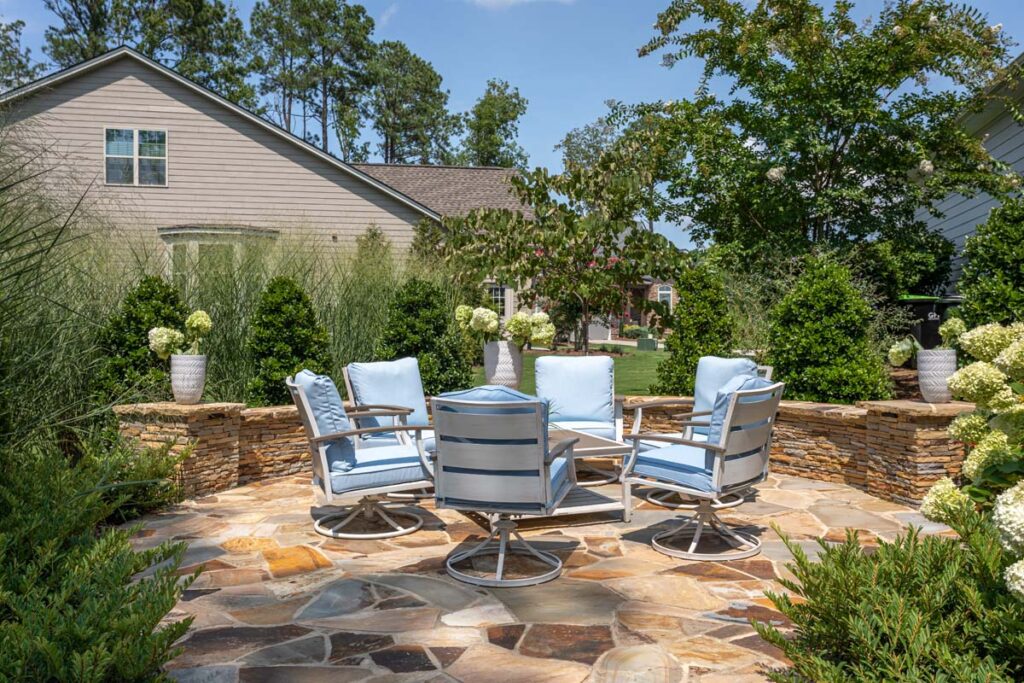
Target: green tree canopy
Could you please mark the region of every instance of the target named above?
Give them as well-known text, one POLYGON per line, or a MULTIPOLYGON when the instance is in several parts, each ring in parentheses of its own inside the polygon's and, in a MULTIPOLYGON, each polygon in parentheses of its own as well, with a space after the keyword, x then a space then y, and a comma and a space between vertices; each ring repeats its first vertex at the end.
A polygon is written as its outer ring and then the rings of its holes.
MULTIPOLYGON (((564 167, 576 166, 589 167, 594 165, 605 151, 609 150, 622 135, 621 125, 609 115, 600 117, 593 122, 570 130, 553 149, 562 153, 564 167)), ((620 106, 615 100, 607 100, 606 104, 610 110, 614 111, 620 106)))
POLYGON ((992 211, 988 221, 978 227, 976 235, 968 238, 964 252, 966 261, 961 279, 958 285, 965 299, 961 309, 968 324, 977 325, 992 322, 1008 323, 1024 321, 1024 199, 1018 196, 992 211))
POLYGON ((917 211, 953 192, 999 194, 1017 183, 1017 178, 961 126, 961 116, 998 97, 1020 115, 1002 91, 988 87, 1008 75, 1008 39, 983 14, 965 5, 938 0, 898 0, 881 6, 871 22, 858 23, 851 18, 852 2, 840 0, 828 12, 813 0, 761 0, 755 3, 724 0, 675 0, 656 20, 658 35, 640 50, 642 55, 660 54, 666 67, 695 58, 703 63, 703 79, 692 99, 644 105, 631 112, 644 122, 652 153, 666 157, 658 172, 670 204, 666 207, 669 219, 691 218, 691 233, 700 242, 739 243, 753 253, 805 253, 813 244, 894 238, 921 225, 917 211))
POLYGON ((119 45, 128 45, 192 80, 243 106, 256 108, 255 90, 245 81, 248 75, 248 36, 233 4, 218 0, 45 0, 46 7, 53 12, 59 23, 46 29, 44 50, 58 66, 67 67, 99 55, 119 45))
POLYGON ((379 44, 371 70, 374 85, 370 96, 370 113, 374 128, 380 137, 379 151, 385 163, 447 163, 453 160, 452 138, 460 132, 461 119, 448 111, 448 91, 442 89, 442 79, 429 62, 411 52, 405 44, 398 41, 385 41, 379 44))
POLYGON ((25 25, 21 20, 8 23, 0 23, 0 92, 4 92, 18 87, 39 77, 45 69, 44 65, 33 62, 30 49, 21 47, 21 35, 25 25))
POLYGON ((467 135, 463 143, 462 161, 470 165, 479 166, 525 167, 528 160, 527 152, 516 142, 518 131, 518 121, 526 113, 528 101, 517 89, 504 80, 492 79, 487 82, 486 92, 477 101, 466 118, 467 135))

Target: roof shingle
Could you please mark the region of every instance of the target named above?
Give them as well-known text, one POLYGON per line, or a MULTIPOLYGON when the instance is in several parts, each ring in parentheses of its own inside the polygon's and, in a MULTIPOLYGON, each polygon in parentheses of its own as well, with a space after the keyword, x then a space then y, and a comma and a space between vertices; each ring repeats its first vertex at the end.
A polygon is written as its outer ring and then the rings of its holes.
POLYGON ((521 203, 513 192, 509 180, 519 172, 513 168, 353 163, 352 166, 443 216, 461 216, 475 209, 482 208, 519 210, 529 219, 532 215, 530 208, 521 203))

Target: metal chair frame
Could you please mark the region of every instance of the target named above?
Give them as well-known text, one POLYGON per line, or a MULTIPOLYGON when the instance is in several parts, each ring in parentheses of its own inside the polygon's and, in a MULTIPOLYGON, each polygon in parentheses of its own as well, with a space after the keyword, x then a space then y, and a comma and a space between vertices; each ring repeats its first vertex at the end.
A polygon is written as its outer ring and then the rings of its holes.
POLYGON ((286 381, 308 439, 314 477, 313 485, 325 505, 334 506, 358 498, 350 509, 327 515, 314 522, 314 529, 323 536, 344 539, 379 539, 396 537, 414 532, 422 526, 424 518, 413 513, 385 508, 383 504, 386 495, 398 492, 421 490, 431 486, 432 482, 428 479, 393 485, 364 488, 339 494, 332 492, 331 475, 327 458, 327 447, 333 442, 350 439, 357 453, 360 448, 360 435, 393 432, 403 434, 407 440, 409 434, 415 434, 415 441, 406 445, 415 446, 422 466, 432 476, 432 466, 423 449, 421 434, 423 427, 404 425, 404 418, 412 411, 402 407, 378 405, 363 405, 360 410, 345 411, 349 419, 364 417, 393 417, 398 424, 391 426, 352 429, 328 434, 321 434, 304 390, 289 377, 286 381), (361 515, 368 520, 378 518, 391 527, 391 531, 376 533, 344 532, 344 528, 356 520, 361 515), (393 518, 404 518, 412 523, 400 524, 393 518))
MULTIPOLYGON (((629 519, 631 504, 631 485, 643 485, 679 494, 686 499, 696 499, 695 513, 680 525, 657 534, 652 539, 652 547, 663 554, 684 559, 711 561, 740 559, 759 554, 762 542, 755 536, 731 528, 717 516, 717 511, 723 509, 722 502, 727 495, 736 495, 742 503, 752 487, 767 478, 769 449, 777 411, 784 385, 777 383, 768 387, 734 392, 723 420, 720 439, 717 443, 701 442, 675 436, 630 434, 625 438, 633 441, 634 447, 622 475, 624 493, 625 519, 629 519), (709 492, 633 472, 638 457, 640 440, 652 440, 698 448, 714 456, 709 492), (763 464, 759 473, 740 482, 731 483, 726 480, 728 474, 727 457, 742 454, 750 458, 756 453, 763 464), (724 554, 698 553, 699 542, 708 526, 736 551, 724 554), (691 542, 685 551, 670 547, 663 542, 676 536, 691 542), (754 402, 749 400, 764 397, 754 402)), ((737 502, 723 507, 736 507, 737 502)))

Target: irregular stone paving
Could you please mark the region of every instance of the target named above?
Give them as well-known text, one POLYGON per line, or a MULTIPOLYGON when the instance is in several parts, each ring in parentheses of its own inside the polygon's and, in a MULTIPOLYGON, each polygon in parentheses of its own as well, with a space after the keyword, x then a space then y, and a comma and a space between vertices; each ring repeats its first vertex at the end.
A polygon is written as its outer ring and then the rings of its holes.
POLYGON ((565 571, 557 580, 530 588, 480 589, 456 582, 443 572, 444 557, 454 549, 483 536, 482 520, 447 510, 437 511, 429 498, 417 506, 427 521, 417 533, 389 540, 336 540, 314 533, 310 515, 319 512, 310 486, 300 476, 261 482, 186 503, 164 513, 148 516, 134 543, 147 548, 169 539, 188 543, 182 575, 205 568, 167 619, 195 618, 179 655, 168 667, 173 679, 198 683, 286 681, 435 682, 608 682, 761 681, 764 669, 786 665, 781 653, 761 640, 750 625, 751 619, 789 626, 764 596, 765 589, 782 590, 774 579, 789 575, 783 564, 790 558, 772 523, 813 554, 817 537, 841 541, 848 527, 860 529, 863 543, 891 538, 908 524, 922 525, 929 533, 949 533, 907 508, 874 498, 848 486, 773 475, 746 504, 722 514, 725 519, 757 531, 765 542, 762 554, 746 560, 718 563, 680 561, 654 552, 649 538, 680 514, 637 499, 632 521, 625 525, 615 513, 523 522, 524 535, 564 559, 565 571))

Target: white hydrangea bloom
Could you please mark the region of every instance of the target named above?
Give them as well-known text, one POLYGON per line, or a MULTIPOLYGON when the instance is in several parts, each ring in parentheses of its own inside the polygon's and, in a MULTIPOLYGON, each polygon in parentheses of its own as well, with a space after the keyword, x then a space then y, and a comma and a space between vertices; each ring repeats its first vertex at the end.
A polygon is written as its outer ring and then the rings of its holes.
POLYGON ((987 419, 983 415, 976 413, 971 413, 967 414, 963 414, 954 419, 948 428, 948 434, 954 439, 958 441, 970 444, 977 444, 988 434, 990 430, 987 419))
POLYGON ((172 354, 179 352, 185 341, 184 333, 170 328, 158 327, 150 330, 148 334, 149 344, 149 348, 161 359, 165 360, 172 354))
POLYGON ((513 314, 506 324, 506 331, 511 339, 516 345, 521 346, 525 345, 530 339, 532 334, 532 325, 530 315, 524 312, 518 312, 513 314))
POLYGON ((909 347, 901 342, 898 342, 891 347, 888 352, 888 360, 891 365, 895 367, 900 367, 910 360, 912 353, 912 347, 909 347))
POLYGON ((533 335, 532 342, 537 345, 546 347, 550 347, 553 342, 556 332, 555 326, 550 321, 539 325, 535 326, 533 335))
POLYGON ((1011 461, 1016 457, 1014 450, 1010 447, 1008 436, 1000 431, 991 431, 980 439, 968 455, 963 464, 963 474, 972 481, 987 467, 1011 461))
POLYGON ((1012 401, 1012 391, 1006 383, 1007 379, 1006 375, 993 364, 986 362, 975 362, 956 371, 948 380, 947 384, 954 397, 960 399, 973 402, 981 409, 999 409, 995 406, 1005 404, 1005 393, 1009 392, 1012 401))
POLYGON ((490 334, 496 333, 500 324, 498 314, 489 308, 479 307, 473 310, 470 322, 470 326, 473 330, 490 334))
POLYGON ((1019 599, 1024 600, 1024 560, 1021 560, 1007 567, 1004 573, 1004 579, 1009 590, 1019 599))
POLYGON ((998 368, 1013 380, 1024 381, 1024 339, 1018 339, 1012 343, 1006 348, 995 358, 994 363, 998 368))
POLYGON ((934 522, 946 524, 950 522, 955 511, 969 509, 973 504, 968 496, 959 489, 949 477, 945 477, 934 483, 923 499, 920 511, 923 516, 934 522))
POLYGON ((542 325, 550 322, 550 318, 548 314, 542 311, 539 311, 532 314, 531 319, 531 323, 535 325, 542 325))
POLYGON ((930 175, 934 173, 934 163, 927 159, 922 159, 918 165, 918 171, 923 175, 930 175))
POLYGON ((197 310, 187 317, 185 324, 186 331, 193 337, 204 337, 210 333, 212 329, 212 321, 209 315, 203 310, 197 310))
POLYGON ((962 319, 954 317, 948 319, 940 325, 939 332, 945 346, 951 346, 958 343, 959 338, 966 332, 966 325, 962 319))
POLYGON ((1011 328, 1005 327, 997 323, 990 323, 971 330, 960 335, 959 342, 962 348, 977 360, 990 362, 1014 341, 1015 331, 1011 328))
POLYGON ((461 328, 465 329, 469 324, 473 316, 473 308, 468 305, 458 305, 455 310, 455 319, 461 328))
POLYGON ((1005 549, 1018 557, 1024 554, 1024 480, 997 496, 992 512, 992 521, 999 533, 1000 540, 1005 549))

